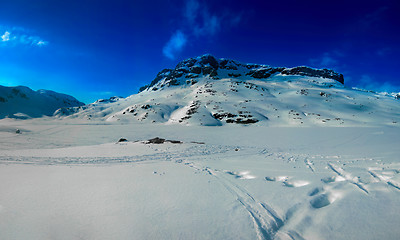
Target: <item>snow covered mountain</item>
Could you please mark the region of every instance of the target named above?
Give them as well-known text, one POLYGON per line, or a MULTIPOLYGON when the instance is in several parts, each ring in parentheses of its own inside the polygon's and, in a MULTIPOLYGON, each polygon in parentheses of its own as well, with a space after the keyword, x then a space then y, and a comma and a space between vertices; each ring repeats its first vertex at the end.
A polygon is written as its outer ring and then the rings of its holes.
POLYGON ((0 118, 8 117, 15 118, 19 118, 40 117, 44 115, 53 116, 54 111, 62 107, 70 107, 81 106, 85 104, 68 95, 47 90, 40 90, 36 91, 24 86, 10 87, 0 86, 0 118))
POLYGON ((392 96, 352 89, 345 87, 343 75, 327 69, 315 69, 303 66, 291 68, 278 67, 256 64, 246 64, 227 59, 217 59, 209 54, 185 60, 179 63, 175 69, 165 69, 158 73, 155 79, 148 85, 141 88, 139 93, 125 98, 114 98, 107 100, 102 100, 85 106, 59 109, 54 115, 61 118, 75 118, 106 121, 137 122, 217 126, 228 124, 257 124, 273 126, 303 126, 326 125, 332 126, 377 125, 397 125, 400 121, 400 103, 392 96))
MULTIPOLYGON (((263 65, 245 64, 206 55, 183 61, 176 68, 161 71, 153 82, 142 88, 139 93, 126 98, 114 97, 83 106, 62 108, 57 110, 54 118, 36 118, 22 121, 6 118, 0 121, 0 239, 87 239, 91 240, 126 239, 241 239, 247 240, 378 239, 398 240, 400 234, 400 165, 399 160, 400 124, 400 103, 397 95, 345 88, 343 76, 330 70, 304 67, 288 68, 274 68, 263 65)), ((1 107, 19 97, 22 104, 25 98, 34 99, 33 95, 20 90, 5 94, 15 96, 0 103, 1 107)))

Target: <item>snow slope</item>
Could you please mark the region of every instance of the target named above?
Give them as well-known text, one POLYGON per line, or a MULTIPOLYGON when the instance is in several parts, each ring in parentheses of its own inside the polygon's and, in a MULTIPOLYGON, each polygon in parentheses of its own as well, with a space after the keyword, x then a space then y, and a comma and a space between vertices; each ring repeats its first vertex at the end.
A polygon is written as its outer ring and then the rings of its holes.
POLYGON ((342 75, 326 69, 319 70, 306 67, 286 68, 273 68, 265 65, 249 64, 244 64, 231 60, 222 59, 218 60, 208 54, 200 57, 186 60, 178 64, 174 70, 166 69, 160 72, 150 85, 144 87, 141 92, 124 99, 122 98, 99 102, 76 108, 65 108, 58 110, 54 115, 61 119, 76 118, 97 121, 113 122, 117 121, 127 123, 138 122, 192 125, 218 126, 229 124, 251 124, 273 126, 358 126, 367 125, 378 126, 387 125, 391 126, 400 124, 400 105, 398 99, 389 95, 347 88, 342 84, 344 80, 342 75))
POLYGON ((46 90, 42 90, 34 91, 29 88, 24 86, 12 87, 8 87, 0 86, 0 118, 8 117, 17 118, 41 117, 45 115, 49 116, 53 115, 54 111, 62 107, 69 107, 82 106, 83 104, 73 97, 68 95, 46 90))

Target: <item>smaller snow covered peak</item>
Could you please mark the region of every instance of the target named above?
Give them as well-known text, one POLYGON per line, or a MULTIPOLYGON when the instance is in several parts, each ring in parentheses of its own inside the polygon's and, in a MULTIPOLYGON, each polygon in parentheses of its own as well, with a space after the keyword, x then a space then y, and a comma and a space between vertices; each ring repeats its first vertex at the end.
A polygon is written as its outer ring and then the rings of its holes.
POLYGON ((32 117, 42 117, 43 115, 50 116, 58 109, 64 107, 70 107, 81 106, 85 104, 72 97, 72 96, 48 90, 42 90, 34 91, 28 87, 22 86, 12 87, 8 87, 0 86, 0 118, 9 117, 17 117, 21 114, 26 115, 32 117))
POLYGON ((165 69, 158 73, 155 79, 148 85, 141 87, 139 91, 141 92, 145 90, 157 91, 166 87, 177 85, 190 85, 198 81, 194 80, 200 77, 207 77, 216 80, 224 78, 240 78, 241 80, 262 79, 266 79, 276 74, 305 76, 332 79, 344 84, 344 80, 343 75, 328 69, 316 69, 303 66, 291 68, 279 67, 272 67, 268 65, 258 64, 253 64, 241 63, 237 61, 223 58, 218 59, 209 54, 208 54, 184 60, 178 63, 175 69, 165 69))

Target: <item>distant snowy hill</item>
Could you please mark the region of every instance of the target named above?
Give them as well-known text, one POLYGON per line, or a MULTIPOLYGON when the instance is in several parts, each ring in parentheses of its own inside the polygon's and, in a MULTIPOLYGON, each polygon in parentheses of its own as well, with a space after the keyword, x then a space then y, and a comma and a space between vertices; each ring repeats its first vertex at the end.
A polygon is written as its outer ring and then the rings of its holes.
POLYGON ((84 105, 84 103, 78 101, 78 100, 71 96, 47 90, 42 90, 34 91, 26 86, 8 87, 0 86, 0 118, 9 117, 14 118, 18 118, 41 117, 45 115, 51 116, 58 109, 62 107, 75 107, 84 105))
POLYGON ((343 75, 327 69, 315 69, 303 66, 291 68, 278 67, 256 64, 244 64, 230 59, 217 59, 209 54, 185 60, 179 63, 175 69, 165 69, 158 73, 155 79, 148 85, 141 88, 139 93, 126 98, 114 98, 107 100, 102 100, 85 106, 59 109, 54 115, 60 118, 73 118, 105 121, 142 122, 173 124, 217 126, 228 124, 257 124, 275 126, 312 126, 316 125, 343 126, 380 125, 400 125, 400 102, 393 96, 346 88, 343 75))

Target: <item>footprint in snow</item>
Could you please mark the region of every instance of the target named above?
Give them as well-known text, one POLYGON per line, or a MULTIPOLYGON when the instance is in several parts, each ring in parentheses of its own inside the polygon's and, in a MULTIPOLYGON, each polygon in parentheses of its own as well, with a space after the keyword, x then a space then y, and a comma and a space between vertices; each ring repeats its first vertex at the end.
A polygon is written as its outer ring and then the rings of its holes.
POLYGON ((249 174, 251 173, 248 171, 235 172, 231 171, 225 171, 226 173, 235 177, 235 178, 242 179, 254 179, 257 177, 249 174))
POLYGON ((313 196, 315 196, 310 201, 311 206, 316 209, 322 208, 327 206, 331 204, 337 200, 338 199, 342 197, 342 195, 340 192, 336 191, 330 191, 322 193, 323 189, 320 189, 316 188, 308 195, 313 196))
POLYGON ((324 189, 319 187, 315 188, 309 193, 309 196, 313 196, 317 195, 317 194, 322 192, 324 189))
POLYGON ((285 176, 271 177, 268 176, 264 178, 266 179, 264 180, 271 181, 283 182, 284 186, 289 187, 302 187, 310 184, 310 182, 302 180, 289 180, 289 177, 285 176))
POLYGON ((347 180, 344 177, 340 176, 334 176, 330 177, 322 178, 321 181, 325 183, 339 182, 347 180))
POLYGON ((330 198, 329 194, 325 193, 317 196, 310 201, 311 206, 314 208, 321 208, 330 205, 332 202, 330 198))
POLYGON ((270 181, 276 181, 281 182, 285 181, 289 179, 289 177, 285 176, 271 177, 267 176, 266 178, 265 176, 265 180, 270 181))
POLYGON ((287 187, 301 187, 311 184, 307 181, 301 180, 296 180, 292 181, 284 181, 283 184, 287 187))

